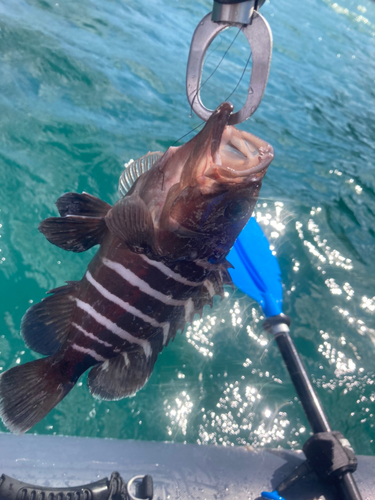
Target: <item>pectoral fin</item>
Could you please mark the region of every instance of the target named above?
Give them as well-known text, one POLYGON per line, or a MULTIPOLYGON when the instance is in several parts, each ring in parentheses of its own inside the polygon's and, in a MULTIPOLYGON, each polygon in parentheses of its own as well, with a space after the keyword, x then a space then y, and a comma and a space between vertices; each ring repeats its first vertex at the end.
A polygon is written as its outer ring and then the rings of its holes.
POLYGON ((154 226, 151 214, 145 203, 139 196, 131 196, 125 197, 115 204, 105 217, 105 221, 108 228, 113 234, 133 248, 144 248, 144 246, 152 246, 154 241, 154 226))

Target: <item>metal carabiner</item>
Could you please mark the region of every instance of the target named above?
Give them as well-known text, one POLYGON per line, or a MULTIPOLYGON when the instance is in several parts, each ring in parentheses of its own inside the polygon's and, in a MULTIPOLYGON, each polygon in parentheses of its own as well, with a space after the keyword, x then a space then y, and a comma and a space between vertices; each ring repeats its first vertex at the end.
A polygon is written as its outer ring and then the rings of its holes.
POLYGON ((127 500, 152 500, 154 495, 153 482, 152 478, 149 474, 144 476, 140 475, 132 478, 128 481, 127 486, 127 500))
POLYGON ((242 22, 233 22, 230 17, 219 24, 211 19, 212 13, 207 14, 201 21, 195 31, 192 39, 187 66, 186 85, 187 97, 192 109, 202 120, 207 121, 213 112, 203 105, 200 95, 200 89, 204 57, 213 39, 222 31, 232 26, 240 26, 248 41, 252 52, 252 69, 247 98, 243 107, 229 118, 229 124, 234 125, 247 120, 257 109, 263 97, 268 78, 271 60, 272 46, 272 33, 267 21, 255 9, 248 21, 249 25, 242 22))

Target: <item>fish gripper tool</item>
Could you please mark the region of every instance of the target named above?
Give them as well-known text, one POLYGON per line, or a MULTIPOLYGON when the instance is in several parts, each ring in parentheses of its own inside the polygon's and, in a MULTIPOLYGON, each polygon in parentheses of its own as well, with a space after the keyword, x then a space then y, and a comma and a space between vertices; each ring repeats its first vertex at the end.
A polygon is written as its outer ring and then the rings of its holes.
POLYGON ((200 95, 202 72, 205 56, 210 45, 216 36, 225 29, 234 26, 240 28, 248 40, 252 54, 252 68, 249 87, 246 101, 243 107, 237 112, 232 114, 229 120, 230 125, 241 123, 248 119, 258 107, 262 99, 267 83, 270 67, 273 41, 271 30, 267 22, 258 10, 265 0, 218 0, 214 0, 213 11, 205 16, 198 25, 194 33, 191 43, 187 67, 186 82, 186 88, 188 100, 192 109, 202 120, 207 121, 213 112, 203 105, 200 95))

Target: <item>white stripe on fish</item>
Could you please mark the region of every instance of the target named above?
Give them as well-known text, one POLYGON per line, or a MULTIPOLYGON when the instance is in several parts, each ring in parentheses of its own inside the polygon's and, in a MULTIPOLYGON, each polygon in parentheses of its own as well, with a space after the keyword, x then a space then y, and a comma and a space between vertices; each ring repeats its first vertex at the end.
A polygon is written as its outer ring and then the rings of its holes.
POLYGON ((97 342, 113 349, 114 346, 100 339, 93 334, 85 330, 79 325, 73 322, 72 325, 73 326, 87 337, 97 342))
POLYGON ((102 285, 92 277, 91 273, 87 270, 86 275, 87 279, 102 296, 119 306, 124 310, 148 323, 152 326, 156 328, 162 328, 163 332, 163 345, 167 341, 169 332, 170 324, 169 322, 160 323, 153 318, 143 313, 138 309, 118 297, 110 292, 102 285))
POLYGON ((170 268, 161 262, 149 259, 146 255, 140 253, 140 257, 148 263, 148 264, 153 266, 158 269, 166 276, 173 279, 178 282, 191 287, 205 286, 208 291, 209 295, 212 297, 216 294, 212 283, 206 279, 203 281, 197 282, 191 281, 179 274, 170 269, 170 268))
MULTIPOLYGON (((194 309, 194 304, 192 299, 190 297, 187 301, 174 299, 170 296, 168 296, 154 289, 148 284, 131 271, 118 263, 105 258, 102 259, 104 265, 113 270, 125 280, 132 285, 138 288, 146 294, 162 302, 167 305, 176 306, 184 306, 185 310, 185 321, 191 321, 194 309)), ((167 338, 164 332, 163 344, 167 338)))
POLYGON ((215 295, 215 291, 214 286, 211 281, 205 280, 204 283, 203 283, 206 288, 207 289, 209 294, 211 298, 215 295))
POLYGON ((173 306, 185 306, 187 301, 174 299, 172 297, 164 294, 152 288, 148 283, 141 279, 135 274, 131 271, 118 263, 105 258, 102 259, 104 265, 113 270, 118 274, 125 280, 132 285, 140 289, 141 291, 165 304, 173 306))
POLYGON ((130 362, 129 358, 126 352, 123 352, 122 354, 125 362, 125 366, 129 366, 130 362))
POLYGON ((152 353, 151 344, 146 340, 137 338, 121 328, 116 324, 107 318, 96 311, 91 305, 84 302, 77 298, 75 298, 78 307, 88 313, 92 317, 100 324, 110 331, 115 335, 128 342, 140 345, 143 349, 147 357, 150 357, 152 353))
POLYGON ((204 282, 197 282, 191 281, 179 274, 173 271, 167 266, 161 262, 149 259, 146 255, 140 253, 140 257, 144 260, 149 264, 160 270, 166 277, 172 278, 176 281, 185 285, 195 287, 204 284, 204 282))
MULTIPOLYGON (((130 361, 128 356, 126 352, 122 352, 124 353, 121 353, 124 359, 125 366, 127 367, 130 365, 130 361)), ((110 365, 110 364, 109 360, 106 360, 101 366, 101 370, 106 371, 107 371, 110 365)))
POLYGON ((97 361, 102 362, 106 361, 106 359, 95 352, 94 350, 85 348, 73 343, 71 346, 73 349, 77 351, 85 354, 90 356, 96 360, 97 361))

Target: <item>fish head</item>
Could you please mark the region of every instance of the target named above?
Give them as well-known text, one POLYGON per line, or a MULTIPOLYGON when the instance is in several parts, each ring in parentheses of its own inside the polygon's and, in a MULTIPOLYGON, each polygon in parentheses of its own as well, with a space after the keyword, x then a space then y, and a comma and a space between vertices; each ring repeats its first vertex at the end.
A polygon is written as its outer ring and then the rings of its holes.
POLYGON ((150 210, 154 221, 156 247, 159 254, 175 259, 200 260, 205 259, 212 263, 222 262, 250 217, 257 201, 263 177, 274 155, 272 146, 256 136, 227 124, 233 109, 232 103, 224 102, 213 113, 203 128, 192 140, 181 146, 169 149, 150 171, 139 187, 140 194, 150 210))

